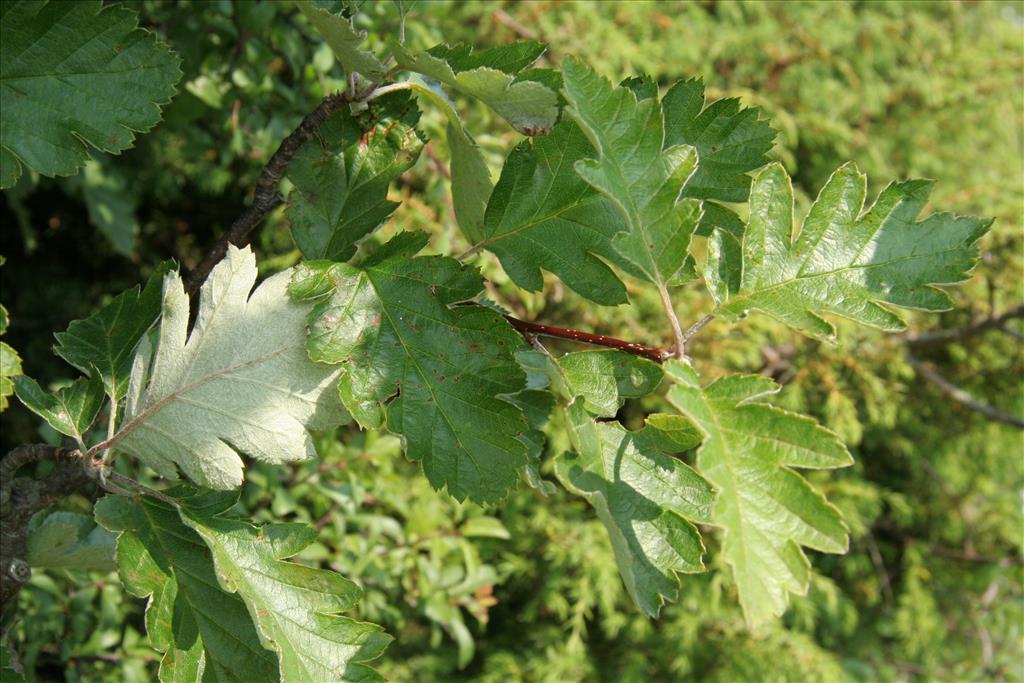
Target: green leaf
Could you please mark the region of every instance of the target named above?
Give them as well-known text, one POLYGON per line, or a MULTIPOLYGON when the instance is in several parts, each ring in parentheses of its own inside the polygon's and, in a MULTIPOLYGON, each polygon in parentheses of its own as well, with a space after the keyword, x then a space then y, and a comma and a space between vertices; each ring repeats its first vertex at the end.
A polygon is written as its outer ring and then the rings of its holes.
POLYGON ((564 93, 569 105, 565 112, 582 127, 597 151, 597 158, 577 161, 574 167, 585 180, 612 200, 625 217, 626 232, 615 237, 613 245, 618 254, 617 264, 632 275, 656 284, 660 289, 683 282, 693 275, 693 262, 688 253, 691 237, 700 219, 700 202, 692 199, 677 200, 684 184, 693 171, 697 158, 693 148, 687 145, 667 146, 661 106, 654 96, 640 100, 630 87, 614 87, 577 59, 568 59, 563 67, 564 93))
POLYGON ((556 360, 571 398, 580 397, 584 408, 593 415, 613 417, 627 398, 638 398, 653 392, 661 382, 663 374, 662 369, 652 361, 619 351, 581 351, 567 354, 556 360))
POLYGON ((447 118, 446 135, 451 157, 450 166, 453 207, 460 230, 473 243, 479 242, 483 237, 482 229, 487 202, 493 187, 489 169, 477 144, 464 128, 455 105, 440 87, 414 75, 408 82, 415 93, 426 98, 441 108, 447 118))
POLYGON ((594 302, 609 305, 624 304, 627 300, 625 287, 611 268, 597 256, 612 260, 617 256, 611 248, 611 237, 624 229, 621 215, 612 202, 594 189, 575 172, 573 165, 576 161, 595 156, 595 151, 579 127, 570 120, 562 120, 548 135, 521 143, 508 157, 499 180, 490 196, 483 222, 482 239, 477 244, 495 253, 512 280, 525 290, 538 291, 543 287, 541 268, 552 272, 570 287, 594 302))
MULTIPOLYGON (((184 681, 279 681, 277 661, 273 653, 262 647, 257 631, 241 598, 220 588, 211 553, 200 536, 182 521, 178 511, 170 505, 147 496, 129 497, 107 495, 96 503, 95 516, 98 523, 112 532, 118 532, 116 556, 121 579, 128 592, 140 598, 149 598, 145 614, 146 626, 151 645, 163 654, 159 669, 159 680, 164 683, 184 681)), ((234 503, 235 497, 221 495, 202 502, 212 506, 212 514, 224 511, 234 503)))
POLYGON ((93 570, 108 572, 116 569, 115 558, 115 537, 107 530, 98 526, 90 516, 70 512, 59 511, 48 514, 38 513, 29 524, 26 559, 31 566, 50 569, 93 570))
POLYGON ((136 201, 129 184, 128 179, 112 167, 97 160, 90 160, 85 163, 83 172, 74 179, 81 188, 91 223, 105 235, 119 254, 131 257, 135 248, 135 241, 139 228, 135 215, 136 201))
POLYGON ((185 508, 181 517, 203 540, 212 552, 219 584, 224 590, 239 594, 257 628, 263 646, 279 654, 281 683, 305 683, 313 681, 384 681, 381 677, 364 663, 379 656, 392 639, 378 625, 356 621, 338 614, 353 608, 363 595, 356 584, 333 572, 285 561, 315 540, 317 531, 305 524, 271 524, 258 528, 245 522, 196 514, 185 508))
MULTIPOLYGON (((21 359, 15 350, 4 342, 0 342, 0 413, 8 407, 8 397, 14 393, 14 379, 22 374, 21 359)), ((8 315, 6 309, 0 304, 0 335, 5 333, 8 323, 8 315)))
POLYGON ((25 683, 25 679, 21 672, 14 670, 13 657, 5 638, 4 641, 0 641, 0 679, 7 683, 25 683))
POLYGON ((366 35, 355 30, 350 19, 339 14, 334 14, 305 0, 296 0, 297 6, 309 22, 321 35, 333 51, 338 62, 347 73, 357 72, 368 79, 377 82, 382 81, 388 70, 372 53, 360 49, 366 35))
POLYGON ((852 465, 852 458, 837 437, 810 418, 785 411, 758 400, 781 389, 772 379, 758 375, 729 375, 702 388, 695 370, 679 361, 670 361, 664 368, 674 382, 667 399, 696 425, 705 438, 697 453, 697 468, 717 492, 710 523, 725 529, 722 552, 727 563, 731 565, 744 614, 749 622, 756 625, 784 612, 789 593, 806 594, 811 567, 800 546, 841 554, 848 549, 847 529, 838 510, 791 468, 828 469, 852 465))
POLYGON ((685 428, 686 421, 678 416, 665 416, 636 432, 627 431, 617 423, 595 422, 577 401, 567 409, 574 452, 558 456, 555 461, 556 474, 566 488, 583 497, 594 507, 609 533, 621 577, 633 601, 650 617, 657 616, 664 598, 675 599, 679 584, 677 573, 703 572, 702 554, 705 548, 693 522, 708 522, 714 496, 710 485, 691 468, 673 456, 681 442, 672 436, 685 428))
POLYGON ((228 255, 214 269, 201 289, 200 305, 194 328, 188 335, 189 301, 177 272, 165 275, 162 318, 155 355, 149 364, 146 347, 138 350, 131 380, 136 391, 129 396, 122 428, 114 437, 117 449, 134 455, 165 477, 175 477, 178 468, 194 481, 208 488, 229 489, 241 485, 244 465, 236 450, 265 462, 278 463, 308 459, 316 455, 308 429, 328 429, 346 419, 334 396, 338 370, 311 363, 304 350, 304 323, 311 307, 291 301, 286 291, 290 270, 270 277, 250 294, 258 272, 252 250, 229 247, 228 255))
POLYGON ((20 175, 22 164, 46 176, 71 175, 89 159, 89 146, 110 153, 119 153, 133 144, 135 132, 146 132, 160 120, 160 106, 168 102, 181 75, 179 58, 158 42, 154 35, 138 29, 136 13, 119 6, 103 6, 99 0, 84 0, 80 2, 41 2, 37 0, 16 0, 0 4, 0 98, 4 103, 0 117, 0 189, 12 186, 20 175))
POLYGON ((435 488, 446 487, 453 497, 488 503, 501 499, 517 479, 517 471, 529 461, 537 446, 521 410, 500 397, 523 389, 525 377, 512 355, 524 346, 521 338, 498 312, 483 306, 457 306, 478 296, 484 285, 478 272, 446 257, 413 257, 428 241, 424 233, 401 233, 359 267, 327 262, 309 262, 297 269, 290 292, 301 301, 325 297, 310 314, 309 357, 325 363, 347 363, 341 383, 341 399, 365 427, 378 426, 382 404, 387 401, 387 427, 404 438, 407 457, 422 462, 425 475, 435 488))
POLYGON ((311 259, 323 258, 341 261, 348 260, 354 254, 357 242, 378 228, 399 205, 387 200, 388 185, 414 164, 424 144, 415 127, 420 114, 409 93, 391 93, 371 102, 367 111, 354 115, 346 110, 339 111, 321 125, 316 134, 301 147, 288 169, 288 176, 296 188, 290 195, 287 213, 293 238, 305 257, 311 259))
POLYGON ((530 66, 546 51, 546 47, 542 42, 534 40, 524 40, 476 50, 471 46, 462 44, 451 47, 444 44, 435 46, 426 52, 432 56, 445 61, 455 73, 459 73, 484 67, 497 70, 510 75, 515 75, 530 66))
POLYGON ((60 389, 54 394, 49 393, 42 389, 34 379, 23 375, 14 379, 15 393, 24 405, 42 418, 59 432, 72 437, 82 444, 84 434, 96 419, 104 399, 103 385, 98 377, 77 379, 70 385, 60 389))
POLYGON ((751 189, 750 216, 742 240, 742 275, 739 290, 721 306, 721 312, 734 319, 757 309, 813 337, 834 338, 836 329, 820 315, 832 314, 889 331, 905 329, 904 320, 882 304, 933 311, 951 308, 950 296, 932 285, 963 282, 978 257, 977 240, 988 230, 991 220, 940 213, 919 222, 915 221, 930 196, 932 181, 916 180, 889 184, 869 210, 861 214, 866 192, 866 177, 850 162, 836 171, 817 197, 798 235, 793 237, 793 199, 790 179, 781 165, 773 164, 758 174, 751 189))
POLYGON ((522 64, 524 55, 534 51, 537 43, 527 43, 525 49, 514 44, 487 50, 475 56, 464 48, 435 47, 430 51, 413 54, 400 45, 392 45, 397 62, 401 68, 422 74, 462 93, 479 99, 501 116, 520 133, 532 136, 546 134, 558 119, 558 97, 554 91, 537 81, 517 81, 515 75, 501 70, 522 64))
POLYGON ((776 133, 767 122, 759 118, 760 109, 741 109, 738 99, 722 99, 705 106, 704 84, 699 78, 676 83, 663 98, 666 139, 666 146, 684 144, 696 147, 698 158, 696 170, 687 180, 683 190, 683 197, 738 203, 747 201, 751 180, 747 174, 768 162, 767 153, 771 150, 776 133))
POLYGON ((115 403, 125 396, 134 353, 139 341, 156 320, 160 312, 161 288, 163 277, 173 264, 168 261, 160 264, 142 289, 137 285, 117 296, 91 317, 71 322, 65 332, 55 334, 58 343, 54 348, 55 353, 73 366, 90 375, 96 373, 102 380, 106 393, 115 403))

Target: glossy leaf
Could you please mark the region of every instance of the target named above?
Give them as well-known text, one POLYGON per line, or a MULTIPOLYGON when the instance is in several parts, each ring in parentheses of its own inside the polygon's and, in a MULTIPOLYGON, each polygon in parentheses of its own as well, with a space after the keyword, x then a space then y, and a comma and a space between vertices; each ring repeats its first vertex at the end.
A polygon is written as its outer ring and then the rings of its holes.
POLYGON ((570 120, 562 120, 548 135, 521 143, 509 156, 488 202, 479 245, 495 253, 514 282, 525 289, 537 292, 543 288, 542 268, 555 274, 568 286, 596 303, 611 305, 625 303, 627 299, 625 287, 614 272, 599 256, 614 261, 615 253, 611 246, 612 236, 625 229, 621 214, 612 202, 588 184, 574 169, 575 162, 595 156, 595 150, 579 127, 570 120))
POLYGON ((164 274, 171 268, 171 262, 164 262, 158 266, 143 288, 136 286, 118 295, 96 313, 85 319, 73 321, 64 332, 55 334, 57 341, 54 351, 71 365, 88 374, 96 374, 102 381, 107 394, 115 403, 125 396, 135 350, 141 338, 153 325, 160 313, 161 289, 164 274))
POLYGON ((132 145, 136 132, 148 131, 161 119, 160 107, 171 99, 180 73, 178 57, 157 41, 154 35, 138 29, 136 13, 120 6, 103 6, 99 0, 84 0, 80 2, 48 2, 37 0, 13 0, 0 4, 0 96, 4 103, 0 117, 0 188, 12 187, 25 166, 45 176, 72 175, 89 159, 89 146, 111 153, 119 153, 132 145))
POLYGON ((454 498, 488 502, 500 500, 517 479, 517 471, 529 461, 538 446, 520 409, 501 397, 524 389, 525 377, 512 355, 524 346, 522 340, 498 312, 483 306, 457 306, 476 297, 484 287, 478 272, 446 257, 412 257, 427 243, 425 233, 404 233, 397 236, 358 268, 329 262, 309 262, 297 269, 290 291, 299 301, 323 299, 311 313, 308 346, 311 359, 327 363, 346 363, 341 385, 342 401, 365 427, 379 426, 383 403, 387 403, 387 429, 403 436, 407 457, 421 462, 428 480, 438 489, 445 487, 454 498))
POLYGON ((316 455, 308 429, 324 429, 338 424, 346 418, 334 395, 338 370, 311 363, 304 349, 304 323, 310 307, 291 301, 286 292, 290 271, 272 276, 251 292, 258 272, 252 250, 230 247, 227 256, 216 266, 202 288, 196 324, 188 335, 189 302, 177 272, 166 274, 158 344, 151 364, 146 358, 146 349, 139 349, 131 380, 137 392, 130 395, 121 429, 114 437, 117 449, 136 456, 166 477, 175 477, 178 468, 192 480, 208 488, 229 489, 242 484, 243 464, 236 450, 265 462, 278 463, 307 459, 316 455))
POLYGON ((614 202, 624 216, 626 232, 614 237, 613 244, 618 256, 615 262, 628 272, 663 288, 686 280, 693 275, 693 264, 688 252, 691 237, 700 219, 700 202, 692 199, 677 200, 697 161, 695 150, 687 145, 667 145, 660 103, 652 97, 639 100, 631 87, 615 87, 577 59, 568 59, 563 66, 564 94, 570 106, 566 110, 587 135, 597 152, 597 158, 577 161, 573 166, 584 179, 614 202))
POLYGON ((772 379, 758 375, 728 375, 702 388, 694 368, 677 360, 666 363, 666 373, 674 383, 667 399, 700 430, 704 438, 697 452, 697 469, 717 491, 709 522, 725 530, 722 552, 733 573, 746 620, 756 625, 784 612, 790 593, 805 594, 810 580, 810 565, 800 546, 841 554, 848 548, 848 531, 838 510, 792 468, 828 469, 852 465, 852 458, 838 438, 807 417, 784 411, 759 400, 781 389, 772 379))
POLYGON ((288 168, 288 176, 296 188, 290 195, 287 213, 294 241, 307 259, 323 258, 342 261, 350 259, 359 241, 379 227, 399 205, 386 199, 389 185, 416 162, 424 142, 414 127, 420 116, 414 101, 407 93, 393 93, 371 101, 368 110, 356 115, 344 110, 338 112, 320 126, 316 135, 303 145, 288 168))
POLYGON ((104 394, 102 385, 98 377, 77 379, 70 385, 51 394, 42 389, 34 379, 23 375, 14 379, 15 391, 20 401, 28 408, 41 417, 57 431, 72 437, 82 444, 84 434, 95 420, 103 403, 104 394))
POLYGON ((356 72, 373 81, 382 81, 388 69, 371 53, 360 49, 366 35, 355 30, 350 19, 339 14, 335 14, 306 0, 296 0, 297 5, 302 13, 314 28, 319 32, 330 47, 339 63, 346 73, 356 72))
POLYGON ((649 616, 656 617, 665 598, 675 599, 679 584, 676 574, 704 571, 702 559, 704 547, 694 523, 708 523, 714 495, 710 486, 698 473, 671 454, 699 444, 699 435, 687 443, 678 436, 687 426, 686 420, 678 416, 662 415, 637 432, 630 432, 613 422, 595 422, 577 400, 567 410, 574 452, 556 457, 555 466, 557 477, 570 491, 587 499, 595 509, 609 533, 621 577, 633 601, 649 616))
POLYGON ((541 135, 549 131, 558 118, 558 98, 555 92, 539 82, 516 79, 514 73, 508 73, 500 69, 520 66, 524 60, 523 55, 535 52, 537 43, 527 43, 525 51, 513 45, 500 47, 475 55, 464 49, 439 46, 427 52, 413 53, 396 44, 392 46, 398 65, 404 69, 416 72, 433 79, 466 95, 477 98, 495 111, 519 132, 525 135, 541 135))
POLYGON ((781 166, 773 163, 758 175, 751 189, 750 216, 742 240, 742 273, 739 287, 720 308, 723 313, 735 319, 751 310, 761 311, 803 332, 819 338, 834 338, 836 329, 820 315, 832 314, 885 330, 896 331, 906 328, 904 321, 884 304, 938 312, 952 307, 949 295, 932 285, 958 283, 965 279, 978 257, 977 240, 988 230, 991 220, 937 213, 918 223, 916 219, 930 196, 932 181, 915 180, 889 184, 869 210, 862 212, 866 191, 866 177, 851 162, 836 171, 816 199, 798 235, 793 234, 793 196, 789 177, 781 166))
MULTIPOLYGON (((220 589, 211 552, 199 535, 183 522, 178 510, 168 504, 147 496, 132 498, 108 495, 96 503, 95 518, 105 528, 118 534, 116 556, 121 579, 126 589, 137 597, 149 598, 145 614, 146 627, 151 645, 162 654, 158 676, 162 683, 175 683, 182 681, 279 681, 276 655, 263 647, 245 604, 239 596, 220 589)), ((203 506, 208 514, 221 513, 234 503, 235 496, 222 494, 206 498, 203 506)))

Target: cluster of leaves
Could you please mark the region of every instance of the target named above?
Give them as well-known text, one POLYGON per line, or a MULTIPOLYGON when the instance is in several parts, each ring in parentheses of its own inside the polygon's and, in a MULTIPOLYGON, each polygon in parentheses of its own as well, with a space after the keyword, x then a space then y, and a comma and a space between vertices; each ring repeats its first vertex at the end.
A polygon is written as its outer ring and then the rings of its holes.
MULTIPOLYGON (((412 74, 391 89, 415 92, 427 116, 406 91, 371 96, 334 115, 299 152, 287 174, 293 188, 285 214, 297 251, 278 264, 310 259, 253 287, 258 273, 252 252, 232 249, 204 286, 191 331, 189 303, 177 274, 159 266, 145 289, 126 292, 58 337, 57 354, 87 375, 51 395, 28 377, 15 380, 20 401, 81 446, 132 455, 165 479, 184 475, 206 489, 231 490, 247 479, 272 483, 266 466, 245 472, 238 452, 271 464, 293 463, 332 449, 305 430, 331 430, 350 416, 376 440, 385 430, 401 438, 371 452, 385 458, 400 446, 433 486, 458 500, 500 506, 502 522, 466 502, 433 518, 441 539, 407 540, 416 511, 398 495, 357 494, 359 478, 292 492, 325 511, 315 519, 292 499, 263 505, 251 488, 238 508, 232 495, 172 488, 164 498, 109 496, 96 504, 96 521, 118 535, 118 560, 126 590, 151 599, 145 618, 162 680, 181 675, 324 680, 376 677, 365 665, 387 644, 377 627, 335 614, 353 608, 361 592, 350 580, 303 563, 327 562, 366 586, 365 618, 399 626, 398 595, 458 643, 457 667, 473 658, 474 639, 459 607, 486 625, 494 584, 540 573, 509 552, 498 569, 482 562, 470 537, 505 538, 550 501, 583 524, 576 556, 547 528, 551 557, 567 573, 596 559, 569 601, 557 602, 557 573, 524 610, 554 610, 571 625, 571 639, 547 652, 545 676, 589 676, 580 651, 595 608, 605 637, 654 641, 670 628, 691 635, 665 671, 713 671, 723 680, 745 675, 768 647, 805 659, 804 676, 832 680, 844 672, 812 639, 817 612, 839 618, 838 588, 814 575, 802 547, 842 553, 887 506, 907 504, 898 493, 798 475, 793 468, 829 469, 852 464, 844 443, 813 420, 765 402, 780 386, 766 376, 711 370, 710 355, 658 365, 616 352, 551 353, 530 349, 483 291, 509 305, 544 306, 537 293, 563 285, 596 305, 634 304, 608 315, 646 322, 645 300, 668 307, 704 280, 718 316, 735 323, 755 310, 816 340, 836 338, 832 316, 890 331, 906 326, 892 306, 945 311, 952 301, 933 285, 960 282, 972 267, 989 221, 936 213, 918 222, 932 185, 921 180, 890 184, 865 211, 866 179, 852 163, 834 171, 796 228, 793 186, 782 164, 766 164, 774 133, 756 112, 730 100, 708 102, 700 80, 681 81, 660 96, 655 80, 640 76, 614 86, 576 58, 533 69, 545 46, 529 40, 480 51, 442 45, 415 52, 390 39, 398 69, 412 74), (426 139, 443 131, 450 157, 451 209, 462 236, 438 235, 434 250, 466 242, 482 270, 445 256, 422 256, 431 235, 380 226, 400 208, 388 188, 416 163, 426 139), (727 665, 714 665, 686 611, 709 602, 724 587, 736 591, 747 622, 769 624, 798 593, 788 632, 773 625, 769 642, 746 639, 727 600, 706 611, 721 633, 715 651, 736 651, 727 665), (473 107, 454 97, 477 99, 528 139, 512 150, 492 187, 486 146, 469 133, 473 107), (330 550, 309 551, 315 535, 306 524, 280 524, 280 515, 337 524, 330 550), (622 594, 654 617, 667 597, 680 605, 659 627, 623 614, 622 594), (678 574, 704 571, 705 548, 730 577, 680 581, 678 574), (593 508, 596 521, 543 477, 549 474, 593 508), (107 439, 94 432, 106 396, 107 439), (253 512, 269 524, 257 528, 237 518, 253 512), (403 563, 417 568, 413 583, 401 572, 403 563), (722 528, 720 540, 695 525, 722 528), (383 502, 383 515, 360 512, 383 502), (224 631, 248 645, 243 653, 224 631)), ((298 15, 323 35, 344 73, 379 81, 389 73, 352 23, 360 3, 299 3, 298 15)), ((89 524, 50 516, 36 535, 38 566, 62 567, 68 556, 95 561, 112 540, 89 524), (75 529, 71 546, 58 530, 61 523, 75 529)), ((821 419, 854 445, 869 443, 860 415, 885 413, 888 393, 875 372, 850 367, 850 381, 863 385, 864 409, 830 388, 821 419)), ((910 552, 896 625, 909 637, 941 637, 941 627, 928 628, 920 557, 910 552)), ((69 20, 44 3, 19 3, 3 18, 5 26, 45 27, 69 20)), ((529 665, 518 671, 500 635, 483 677, 542 676, 529 665)), ((845 362, 813 362, 817 342, 798 341, 791 366, 830 376, 845 362)), ((41 165, 14 135, 3 153, 46 175, 74 169, 41 165)), ((820 411, 807 379, 780 399, 788 409, 820 411)), ((122 56, 123 41, 171 54, 128 24, 111 47, 122 56)), ((47 79, 15 73, 20 62, 5 48, 3 73, 47 93, 47 79)), ((133 56, 165 87, 176 60, 133 56)), ((754 315, 744 326, 752 340, 791 338, 754 315)), ((757 370, 741 358, 756 344, 748 340, 716 366, 757 370)), ((365 475, 382 491, 408 492, 374 469, 365 475)), ((620 670, 637 677, 652 664, 626 656, 620 670)), ((124 22, 119 9, 96 6, 87 17, 124 22)), ((106 120, 120 135, 153 122, 106 120)), ((259 29, 278 9, 245 11, 259 29)), ((71 129, 96 147, 118 152, 116 135, 101 143, 71 129)), ((137 89, 148 105, 163 102, 159 89, 137 89)), ((905 424, 892 410, 868 424, 905 424)), ((146 478, 123 456, 120 471, 146 478)), ((423 486, 413 500, 441 501, 423 486)), ((842 333, 859 340, 865 334, 850 324, 842 333)), ((534 642, 563 639, 544 629, 534 642)), ((320 85, 345 87, 341 75, 320 85)))

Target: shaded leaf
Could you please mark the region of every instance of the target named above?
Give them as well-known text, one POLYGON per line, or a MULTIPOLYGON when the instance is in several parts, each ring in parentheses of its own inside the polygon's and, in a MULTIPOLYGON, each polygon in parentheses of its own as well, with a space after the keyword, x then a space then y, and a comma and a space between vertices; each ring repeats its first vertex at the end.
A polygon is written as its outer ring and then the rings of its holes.
POLYGON ((160 312, 161 286, 164 275, 173 266, 169 261, 158 266, 143 288, 136 286, 118 295, 96 313, 85 319, 73 321, 64 332, 55 334, 57 341, 54 351, 67 362, 87 374, 100 376, 107 394, 115 403, 125 396, 134 352, 141 338, 156 320, 160 312))
MULTIPOLYGON (((178 468, 194 481, 209 488, 228 489, 241 485, 244 465, 236 450, 268 463, 303 460, 316 455, 308 429, 325 429, 343 422, 345 416, 334 396, 338 370, 311 363, 304 350, 304 323, 310 307, 290 300, 286 290, 291 271, 277 273, 251 292, 257 273, 255 259, 249 247, 241 250, 232 246, 202 287, 198 314, 193 330, 188 334, 189 303, 178 272, 166 274, 158 343, 152 361, 135 363, 132 379, 140 393, 128 400, 122 428, 114 436, 117 449, 134 455, 166 477, 175 477, 178 468)), ((146 349, 140 349, 136 359, 144 358, 146 349)))
POLYGON ((852 458, 837 437, 807 417, 790 413, 758 400, 781 389, 772 379, 758 375, 728 375, 702 388, 693 368, 678 361, 669 361, 664 368, 674 383, 668 394, 669 401, 694 423, 705 437, 697 452, 697 468, 717 491, 710 522, 725 529, 722 554, 732 569, 745 617, 753 625, 782 614, 788 601, 788 593, 805 594, 810 576, 810 565, 800 546, 833 553, 844 553, 848 546, 847 529, 838 510, 791 468, 827 469, 852 465, 852 458))
POLYGON ((529 461, 537 447, 522 411, 501 397, 524 388, 525 377, 512 355, 524 346, 521 338, 500 314, 485 306, 456 306, 477 296, 484 286, 478 272, 446 257, 413 257, 427 242, 424 233, 400 233, 359 267, 327 262, 309 262, 297 269, 290 291, 300 301, 323 298, 310 315, 309 357, 320 362, 347 364, 340 384, 342 400, 365 427, 379 426, 383 404, 387 401, 387 429, 404 437, 407 457, 422 464, 426 476, 435 488, 446 487, 453 497, 491 503, 503 497, 517 479, 517 471, 529 461))
MULTIPOLYGON (((170 505, 147 496, 132 498, 108 495, 95 504, 95 518, 103 527, 118 534, 116 556, 121 579, 126 589, 136 597, 149 598, 145 614, 146 627, 151 645, 163 654, 159 669, 159 679, 164 683, 183 681, 277 681, 279 677, 276 656, 262 646, 255 627, 241 598, 220 588, 211 552, 199 535, 182 521, 178 511, 170 505)), ((217 494, 201 502, 209 515, 222 512, 235 503, 234 495, 217 494)))
POLYGON ((455 105, 440 88, 414 75, 409 82, 414 92, 427 98, 442 109, 447 118, 446 133, 451 159, 450 163, 452 202, 459 228, 469 241, 475 243, 481 240, 486 206, 493 187, 489 169, 477 144, 464 128, 455 105))
POLYGON ((714 496, 710 485, 695 471, 672 455, 678 448, 680 441, 672 436, 685 426, 686 420, 678 416, 662 416, 657 424, 650 422, 637 432, 628 432, 617 423, 595 422, 577 401, 567 409, 574 452, 557 456, 555 466, 557 477, 570 491, 587 499, 594 507, 609 533, 621 577, 635 603, 650 617, 657 616, 664 598, 675 599, 679 584, 676 574, 704 571, 702 556, 704 547, 694 522, 708 522, 714 496))
POLYGON ((99 0, 75 2, 41 2, 37 0, 14 0, 0 4, 0 96, 4 103, 0 117, 0 187, 11 187, 19 177, 23 164, 45 176, 72 175, 89 159, 89 146, 115 154, 131 146, 136 132, 146 132, 160 120, 160 106, 170 100, 181 74, 178 57, 157 41, 154 35, 138 29, 136 13, 119 6, 103 6, 99 0))
POLYGON ((392 93, 372 101, 367 111, 354 115, 347 110, 337 112, 320 126, 315 136, 303 145, 288 168, 288 176, 296 188, 290 195, 287 213, 294 241, 307 259, 323 258, 342 261, 350 259, 359 241, 379 227, 399 205, 387 200, 388 185, 414 164, 424 143, 415 128, 420 115, 415 103, 407 93, 392 93))
POLYGON ((64 511, 58 511, 48 514, 38 513, 31 521, 28 531, 26 559, 31 566, 52 569, 93 570, 108 572, 116 569, 115 556, 115 537, 107 530, 98 526, 90 516, 64 511))
POLYGON ((739 290, 720 307, 722 312, 734 318, 757 309, 811 336, 833 338, 836 329, 820 315, 833 314, 885 330, 904 330, 905 322, 883 304, 934 311, 951 308, 950 297, 933 284, 953 284, 964 280, 978 257, 977 240, 988 230, 991 220, 940 213, 919 222, 915 221, 931 193, 932 181, 914 180, 890 184, 867 212, 861 213, 866 193, 866 177, 850 162, 836 171, 817 197, 798 235, 793 235, 793 199, 790 178, 779 164, 773 164, 758 174, 750 194, 750 216, 742 240, 742 274, 739 290))
POLYGON ((212 552, 218 582, 224 590, 237 594, 242 598, 257 629, 263 646, 278 653, 281 683, 307 683, 313 681, 380 681, 384 680, 365 663, 379 656, 392 639, 378 625, 356 621, 338 614, 353 608, 363 595, 357 585, 334 572, 285 561, 315 540, 317 531, 305 524, 270 524, 258 528, 246 522, 195 513, 185 508, 181 519, 201 537, 212 552))

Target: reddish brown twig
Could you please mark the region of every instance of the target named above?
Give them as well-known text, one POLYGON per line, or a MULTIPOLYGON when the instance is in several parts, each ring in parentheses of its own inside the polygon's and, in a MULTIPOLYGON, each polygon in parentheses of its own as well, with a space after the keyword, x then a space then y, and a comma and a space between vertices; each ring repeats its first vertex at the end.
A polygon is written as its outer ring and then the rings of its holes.
POLYGON ((673 351, 601 335, 597 335, 580 331, 524 321, 506 314, 505 319, 522 334, 544 336, 571 340, 582 343, 612 348, 643 357, 656 362, 660 363, 676 355, 673 351))
POLYGON ((304 117, 298 127, 282 141, 278 148, 264 167, 256 184, 253 202, 231 226, 190 273, 186 280, 186 289, 191 297, 197 292, 213 268, 227 253, 228 244, 240 246, 246 243, 248 235, 270 212, 285 200, 278 192, 278 186, 287 167, 303 143, 310 139, 318 127, 332 114, 351 102, 352 98, 346 93, 337 93, 324 98, 315 110, 304 117))

